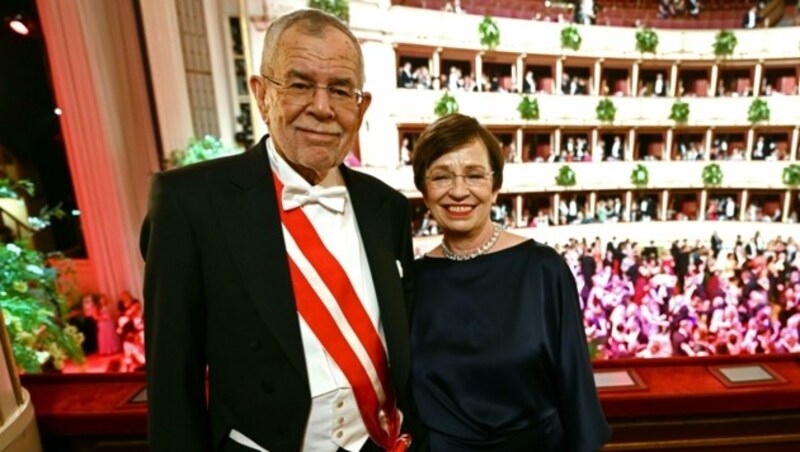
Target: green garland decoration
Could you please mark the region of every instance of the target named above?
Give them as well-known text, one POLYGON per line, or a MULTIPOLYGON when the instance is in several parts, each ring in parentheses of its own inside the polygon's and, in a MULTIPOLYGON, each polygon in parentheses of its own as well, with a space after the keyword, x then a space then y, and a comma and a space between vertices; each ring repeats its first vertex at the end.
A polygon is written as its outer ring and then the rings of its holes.
POLYGON ((535 120, 539 119, 540 115, 538 100, 534 97, 523 95, 519 104, 518 105, 517 110, 520 114, 521 119, 526 120, 535 120))
POLYGON ((764 121, 768 121, 770 118, 770 109, 767 102, 763 99, 759 98, 755 98, 752 102, 748 110, 748 119, 751 123, 755 123, 764 121))
POLYGON ((632 184, 638 187, 643 187, 648 185, 649 181, 649 170, 645 165, 641 164, 637 164, 635 168, 632 171, 630 177, 632 184))
POLYGON ((669 117, 669 119, 673 120, 678 123, 685 124, 688 120, 689 115, 690 111, 689 104, 679 99, 677 99, 671 107, 671 111, 669 117))
POLYGON ((659 43, 659 39, 657 33, 649 27, 638 30, 635 36, 636 38, 636 48, 639 52, 644 53, 648 52, 651 53, 655 53, 659 43))
POLYGON ((345 23, 349 23, 349 4, 348 0, 309 0, 307 4, 310 8, 320 9, 337 17, 345 23))
POLYGON ((478 30, 481 45, 490 50, 496 49, 500 42, 500 31, 499 27, 492 17, 487 15, 479 25, 478 30))
POLYGON ((598 120, 606 122, 613 122, 615 118, 616 112, 616 108, 613 103, 609 98, 602 98, 598 103, 596 107, 596 115, 598 120))
POLYGON ((800 185, 800 165, 796 164, 791 164, 783 169, 782 176, 782 182, 786 185, 791 187, 795 187, 800 185))
POLYGON ((719 165, 715 163, 704 166, 701 174, 702 180, 705 186, 717 186, 721 184, 723 179, 723 174, 721 169, 719 165))
POLYGON ((723 29, 718 32, 715 36, 715 40, 713 44, 713 53, 718 57, 723 57, 732 55, 738 43, 736 36, 732 31, 723 29))
POLYGON ((576 51, 580 49, 582 43, 582 39, 578 30, 576 26, 571 25, 564 27, 561 31, 561 48, 568 48, 576 51))
POLYGON ((445 91, 443 95, 436 103, 434 107, 434 114, 439 117, 445 116, 445 115, 459 112, 459 106, 457 100, 449 92, 445 91))
POLYGON ((555 181, 557 185, 565 187, 570 187, 576 185, 576 176, 574 171, 568 165, 564 165, 559 169, 558 173, 555 178, 555 181))

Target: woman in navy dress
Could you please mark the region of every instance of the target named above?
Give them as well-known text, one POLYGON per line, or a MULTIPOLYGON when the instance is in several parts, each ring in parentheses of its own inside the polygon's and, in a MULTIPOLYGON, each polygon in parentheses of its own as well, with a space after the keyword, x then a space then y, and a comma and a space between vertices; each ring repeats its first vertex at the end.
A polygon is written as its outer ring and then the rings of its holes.
POLYGON ((552 248, 505 231, 490 220, 490 212, 502 184, 504 159, 495 137, 472 118, 457 113, 439 119, 422 133, 412 155, 415 184, 444 234, 441 244, 416 262, 417 290, 412 326, 412 392, 428 432, 432 452, 489 451, 588 451, 600 449, 611 434, 597 398, 574 278, 562 257, 552 248))

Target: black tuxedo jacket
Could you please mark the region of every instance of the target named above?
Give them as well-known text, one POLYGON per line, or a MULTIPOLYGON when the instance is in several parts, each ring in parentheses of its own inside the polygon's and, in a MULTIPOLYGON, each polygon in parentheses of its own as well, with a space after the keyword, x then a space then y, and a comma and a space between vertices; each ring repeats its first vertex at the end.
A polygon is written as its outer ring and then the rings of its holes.
MULTIPOLYGON (((153 451, 195 451, 234 448, 227 436, 234 428, 271 452, 299 451, 310 408, 310 389, 271 170, 263 141, 242 154, 197 164, 153 176, 148 213, 141 232, 141 250, 145 260, 145 321, 150 444, 153 451)), ((409 326, 412 256, 409 207, 406 198, 377 179, 341 166, 371 270, 387 345, 391 377, 401 410, 411 423, 407 384, 409 369, 409 326), (400 274, 397 263, 402 265, 404 276, 400 274)))

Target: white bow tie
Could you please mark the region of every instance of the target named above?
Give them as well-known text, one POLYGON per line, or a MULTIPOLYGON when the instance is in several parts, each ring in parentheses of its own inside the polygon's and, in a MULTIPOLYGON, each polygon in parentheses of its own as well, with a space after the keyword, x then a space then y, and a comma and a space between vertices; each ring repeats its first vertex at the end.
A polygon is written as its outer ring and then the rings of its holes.
POLYGON ((346 186, 336 186, 324 188, 316 187, 307 188, 294 185, 286 185, 283 190, 282 197, 283 210, 288 211, 302 206, 309 203, 317 203, 331 211, 337 213, 344 213, 347 191, 346 186))

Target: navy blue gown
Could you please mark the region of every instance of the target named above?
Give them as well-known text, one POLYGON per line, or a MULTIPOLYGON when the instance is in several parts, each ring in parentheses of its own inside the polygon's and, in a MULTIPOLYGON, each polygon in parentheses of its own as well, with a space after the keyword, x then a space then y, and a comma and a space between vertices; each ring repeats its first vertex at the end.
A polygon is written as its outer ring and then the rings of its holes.
POLYGON ((551 248, 529 240, 512 247, 465 261, 452 261, 444 258, 424 257, 416 261, 417 283, 415 308, 412 324, 412 391, 422 419, 429 430, 430 449, 434 452, 486 451, 587 451, 599 449, 609 438, 610 432, 597 397, 582 323, 574 278, 562 257, 551 248))

